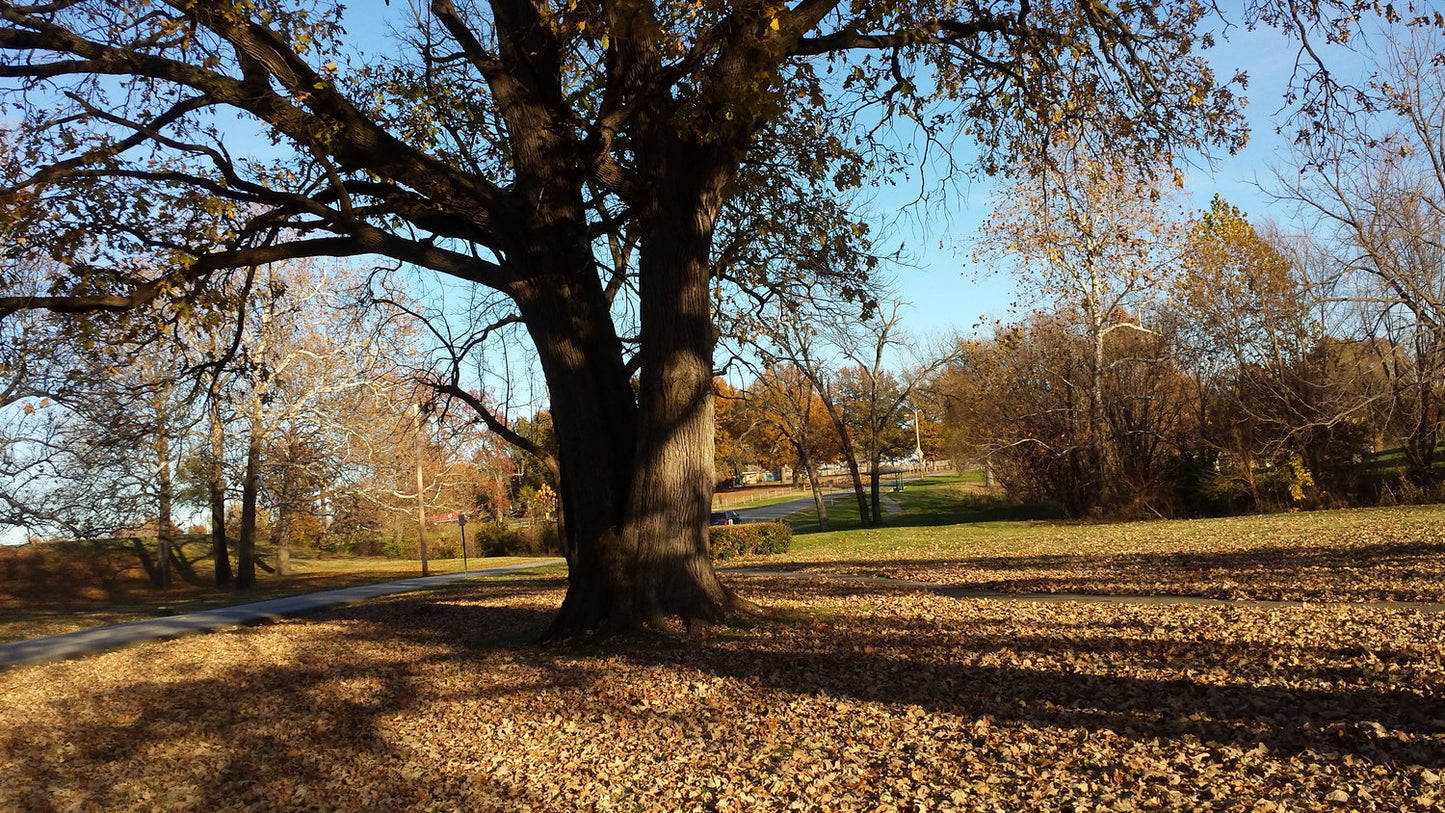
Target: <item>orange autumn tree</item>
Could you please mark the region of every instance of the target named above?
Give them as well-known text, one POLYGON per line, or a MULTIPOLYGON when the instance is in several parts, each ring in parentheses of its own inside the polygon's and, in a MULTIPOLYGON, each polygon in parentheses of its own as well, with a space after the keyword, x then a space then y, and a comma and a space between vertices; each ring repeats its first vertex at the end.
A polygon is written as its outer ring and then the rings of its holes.
POLYGON ((755 416, 762 435, 771 439, 769 446, 781 452, 785 449, 791 452, 791 461, 807 480, 811 491, 821 530, 829 530, 829 520, 819 475, 819 463, 841 457, 838 439, 822 401, 818 396, 810 379, 796 364, 780 362, 767 367, 755 380, 747 392, 748 408, 755 416))

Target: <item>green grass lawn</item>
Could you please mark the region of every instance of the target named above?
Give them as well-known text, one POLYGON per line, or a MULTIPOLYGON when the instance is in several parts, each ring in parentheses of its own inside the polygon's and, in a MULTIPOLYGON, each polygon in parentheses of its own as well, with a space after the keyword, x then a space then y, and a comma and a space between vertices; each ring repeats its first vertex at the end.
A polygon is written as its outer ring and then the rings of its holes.
MULTIPOLYGON (((963 475, 932 476, 906 482, 904 492, 894 491, 892 481, 882 483, 881 496, 885 504, 891 500, 903 509, 902 514, 886 514, 883 529, 869 529, 870 537, 881 533, 885 539, 904 539, 913 535, 918 528, 969 526, 959 532, 981 533, 1016 523, 1049 519, 1055 514, 1045 507, 1016 505, 984 491, 981 474, 967 473, 963 475)), ((795 533, 795 549, 856 544, 861 541, 851 533, 862 529, 856 498, 852 493, 832 498, 828 501, 829 532, 819 532, 816 511, 810 506, 787 518, 795 533)))

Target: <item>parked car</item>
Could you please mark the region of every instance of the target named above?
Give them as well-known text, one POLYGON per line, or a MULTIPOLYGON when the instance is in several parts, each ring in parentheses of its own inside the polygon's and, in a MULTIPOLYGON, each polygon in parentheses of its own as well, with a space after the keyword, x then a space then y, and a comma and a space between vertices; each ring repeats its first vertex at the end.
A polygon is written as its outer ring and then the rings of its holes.
POLYGON ((737 511, 728 510, 728 511, 711 512, 710 525, 715 526, 740 524, 741 520, 737 511))

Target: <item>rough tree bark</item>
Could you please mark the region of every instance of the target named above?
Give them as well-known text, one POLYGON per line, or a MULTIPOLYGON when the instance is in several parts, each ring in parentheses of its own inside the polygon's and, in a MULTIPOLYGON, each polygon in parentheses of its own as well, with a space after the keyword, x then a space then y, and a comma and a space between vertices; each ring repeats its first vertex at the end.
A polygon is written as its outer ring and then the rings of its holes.
POLYGON ((714 224, 722 203, 721 184, 731 174, 718 167, 712 150, 676 144, 661 165, 676 183, 662 188, 648 217, 639 269, 643 353, 639 394, 639 442, 625 534, 636 539, 638 574, 627 623, 656 625, 666 616, 680 617, 687 626, 712 624, 752 607, 719 582, 709 552, 709 521, 714 483, 713 325, 710 295, 710 253, 714 224), (697 167, 696 175, 685 172, 684 167, 697 167))
POLYGON ((613 580, 625 578, 628 567, 620 531, 634 454, 636 405, 623 362, 621 343, 596 315, 606 312, 607 304, 600 289, 564 274, 551 274, 518 290, 515 298, 530 330, 548 386, 559 452, 559 498, 566 521, 564 542, 570 563, 568 592, 549 635, 563 638, 600 626, 607 617, 613 580))
POLYGON ((620 342, 602 315, 609 307, 600 287, 560 273, 521 290, 516 298, 538 350, 549 387, 559 449, 562 500, 571 565, 568 591, 548 636, 561 639, 596 632, 621 634, 678 617, 689 626, 715 622, 749 607, 717 580, 708 550, 707 521, 712 489, 712 329, 706 249, 712 216, 693 207, 669 209, 669 216, 690 220, 686 226, 670 222, 656 228, 671 230, 668 250, 654 250, 643 258, 643 353, 639 391, 634 395, 620 342))

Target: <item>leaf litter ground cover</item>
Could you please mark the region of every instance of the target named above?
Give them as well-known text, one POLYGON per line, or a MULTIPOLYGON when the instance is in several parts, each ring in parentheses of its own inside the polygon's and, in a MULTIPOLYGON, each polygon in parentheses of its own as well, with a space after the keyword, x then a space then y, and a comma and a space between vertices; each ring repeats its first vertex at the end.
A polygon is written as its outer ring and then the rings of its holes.
POLYGON ((732 577, 733 584, 786 618, 689 639, 614 642, 580 650, 531 647, 561 598, 558 579, 517 577, 374 601, 279 624, 147 645, 71 662, 16 669, 0 675, 0 810, 203 810, 850 811, 1124 811, 1445 810, 1445 616, 1366 607, 1146 606, 958 600, 886 586, 732 577))

